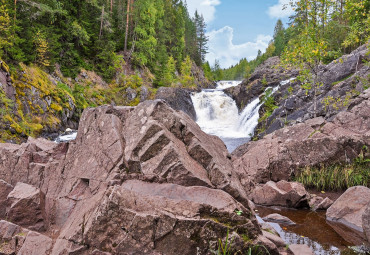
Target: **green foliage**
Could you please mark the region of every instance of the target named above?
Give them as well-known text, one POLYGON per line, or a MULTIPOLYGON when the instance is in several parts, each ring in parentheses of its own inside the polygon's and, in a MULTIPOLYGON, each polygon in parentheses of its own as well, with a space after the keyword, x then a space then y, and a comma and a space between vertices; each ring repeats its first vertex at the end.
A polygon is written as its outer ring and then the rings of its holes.
POLYGON ((368 148, 364 146, 364 149, 356 159, 350 164, 337 164, 326 166, 325 165, 314 167, 307 167, 300 170, 295 178, 295 180, 303 184, 307 187, 311 188, 315 188, 318 190, 344 190, 350 187, 362 185, 363 186, 370 187, 370 159, 365 157, 364 155, 368 148))
POLYGON ((218 245, 218 249, 216 254, 219 255, 231 255, 231 248, 233 241, 233 239, 229 240, 229 228, 227 231, 226 239, 225 237, 225 242, 224 242, 220 239, 219 238, 218 245))
POLYGON ((161 83, 165 86, 171 86, 175 81, 176 63, 176 62, 172 56, 170 56, 168 60, 167 64, 164 71, 163 78, 163 83, 161 83))

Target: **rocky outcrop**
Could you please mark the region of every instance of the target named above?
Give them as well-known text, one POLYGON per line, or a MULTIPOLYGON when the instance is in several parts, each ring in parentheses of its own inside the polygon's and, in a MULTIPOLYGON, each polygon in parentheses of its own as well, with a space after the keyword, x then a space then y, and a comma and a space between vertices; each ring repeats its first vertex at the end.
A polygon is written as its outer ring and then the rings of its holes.
POLYGON ((242 184, 247 191, 251 192, 256 183, 265 183, 271 180, 276 182, 282 180, 288 180, 303 167, 324 164, 344 163, 349 162, 358 156, 364 145, 370 145, 370 89, 368 89, 351 103, 350 110, 341 112, 331 121, 327 121, 321 117, 308 120, 305 122, 281 129, 269 135, 258 141, 249 143, 241 146, 232 153, 234 168, 239 174, 242 184))
MULTIPOLYGON (((190 117, 184 113, 175 111, 162 100, 144 102, 136 107, 118 107, 106 106, 84 110, 76 140, 68 144, 58 144, 41 139, 29 139, 28 143, 20 145, 0 144, 0 178, 14 186, 30 185, 35 194, 45 194, 44 203, 37 204, 45 213, 41 221, 46 231, 41 234, 46 236, 45 244, 49 243, 48 238, 52 238, 52 246, 45 245, 46 254, 159 254, 211 254, 212 250, 217 250, 219 241, 233 240, 232 250, 246 252, 252 245, 268 243, 277 255, 278 247, 263 236, 242 186, 233 170, 233 166, 226 148, 220 139, 203 133, 190 117)), ((38 240, 45 237, 35 238, 32 233, 29 240, 24 242, 28 247, 37 247, 38 240)), ((25 211, 24 219, 34 217, 34 206, 25 211)), ((7 200, 17 197, 18 201, 26 201, 26 194, 22 196, 8 196, 7 200)), ((12 202, 5 208, 8 212, 12 202)), ((24 222, 18 221, 23 229, 24 222)), ((0 242, 4 242, 5 238, 0 238, 0 242)), ((44 252, 35 248, 29 249, 44 252)))
POLYGON ((164 87, 160 87, 162 88, 159 88, 156 94, 156 99, 161 99, 166 101, 172 108, 176 110, 185 112, 187 114, 194 120, 196 120, 196 114, 195 109, 192 102, 191 95, 192 91, 180 88, 164 87))
POLYGON ((276 183, 269 180, 266 184, 257 186, 253 192, 250 196, 252 201, 258 205, 273 206, 281 206, 286 207, 299 208, 308 207, 308 201, 309 195, 302 184, 294 182, 280 181, 276 183))
POLYGON ((286 70, 281 67, 279 67, 280 61, 279 57, 273 57, 266 60, 266 61, 256 68, 250 78, 245 80, 240 84, 238 86, 229 88, 224 90, 226 94, 234 99, 239 109, 241 110, 249 103, 255 98, 260 96, 264 91, 268 87, 274 87, 280 84, 281 81, 287 80, 297 76, 299 71, 295 70, 286 70))
MULTIPOLYGON (((318 88, 317 97, 317 104, 315 107, 314 90, 307 91, 301 87, 299 81, 294 81, 281 85, 278 91, 273 95, 276 108, 266 120, 260 122, 256 129, 258 132, 258 139, 262 137, 286 126, 300 123, 312 118, 320 116, 327 120, 331 120, 339 112, 351 109, 350 101, 355 99, 362 92, 369 87, 370 79, 369 81, 370 67, 364 64, 365 60, 370 60, 367 45, 363 45, 351 53, 331 62, 330 64, 321 66, 318 76, 322 85, 318 88)), ((265 105, 260 108, 261 117, 266 111, 265 105)), ((285 78, 280 78, 281 82, 285 78)), ((250 100, 250 97, 244 100, 250 100)), ((265 72, 270 73, 266 69, 265 72)), ((296 77, 292 74, 291 77, 296 77)))
POLYGON ((365 211, 370 203, 370 189, 362 186, 357 186, 348 189, 341 197, 337 199, 333 205, 327 210, 326 216, 327 220, 334 229, 337 232, 345 239, 350 242, 360 245, 367 240, 365 234, 363 227, 363 215, 365 215, 365 211))

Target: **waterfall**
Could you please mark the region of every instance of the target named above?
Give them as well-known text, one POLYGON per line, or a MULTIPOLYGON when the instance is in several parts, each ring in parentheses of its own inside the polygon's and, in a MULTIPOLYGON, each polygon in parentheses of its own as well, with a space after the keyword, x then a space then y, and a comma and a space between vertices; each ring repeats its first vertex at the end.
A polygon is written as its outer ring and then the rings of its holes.
MULTIPOLYGON (((192 99, 197 117, 197 123, 203 131, 209 134, 218 136, 222 139, 230 152, 234 150, 239 146, 249 141, 253 135, 255 129, 258 124, 259 116, 259 110, 262 104, 259 98, 255 99, 246 106, 240 114, 234 100, 223 92, 224 89, 240 84, 240 81, 220 81, 217 85, 216 89, 207 89, 192 95, 192 99)), ((275 93, 278 89, 279 85, 274 88, 266 88, 265 92, 270 89, 272 90, 271 94, 275 93)), ((281 85, 284 85, 291 80, 281 82, 281 85)))

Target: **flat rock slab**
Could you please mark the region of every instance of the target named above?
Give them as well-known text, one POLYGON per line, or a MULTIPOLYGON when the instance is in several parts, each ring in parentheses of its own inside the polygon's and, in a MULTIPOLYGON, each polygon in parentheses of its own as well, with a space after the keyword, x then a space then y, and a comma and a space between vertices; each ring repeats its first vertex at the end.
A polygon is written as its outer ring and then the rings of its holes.
POLYGON ((326 217, 328 222, 334 229, 339 234, 346 240, 355 244, 361 245, 365 241, 367 240, 364 233, 363 224, 363 216, 367 207, 370 203, 370 189, 366 187, 362 186, 357 186, 348 189, 342 196, 338 198, 332 206, 328 209, 326 213, 326 217))
POLYGON ((289 219, 289 218, 276 213, 268 215, 262 219, 268 222, 272 222, 284 225, 295 225, 296 223, 289 219))

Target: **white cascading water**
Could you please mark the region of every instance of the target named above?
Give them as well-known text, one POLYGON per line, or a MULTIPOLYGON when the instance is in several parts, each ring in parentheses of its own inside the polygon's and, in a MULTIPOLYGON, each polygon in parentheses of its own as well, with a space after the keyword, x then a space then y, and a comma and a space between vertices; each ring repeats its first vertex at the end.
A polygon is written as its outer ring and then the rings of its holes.
MULTIPOLYGON (((254 99, 251 103, 248 104, 240 114, 234 100, 223 92, 224 89, 238 85, 241 81, 220 81, 217 85, 216 89, 207 89, 192 95, 192 99, 197 117, 197 123, 204 132, 220 137, 224 142, 230 152, 234 150, 239 146, 249 141, 252 136, 253 136, 254 130, 258 124, 259 114, 259 110, 262 105, 259 98, 254 99)), ((276 92, 279 86, 273 88, 272 93, 276 92)))

